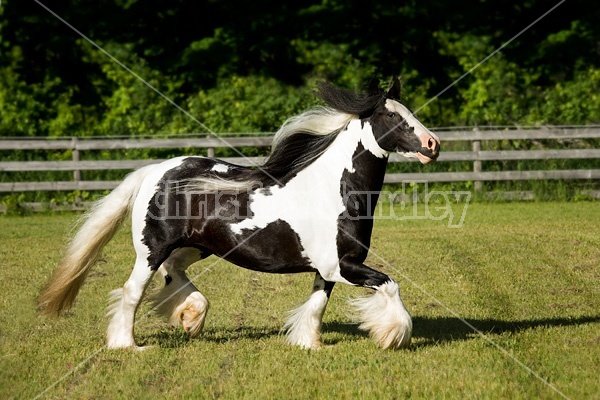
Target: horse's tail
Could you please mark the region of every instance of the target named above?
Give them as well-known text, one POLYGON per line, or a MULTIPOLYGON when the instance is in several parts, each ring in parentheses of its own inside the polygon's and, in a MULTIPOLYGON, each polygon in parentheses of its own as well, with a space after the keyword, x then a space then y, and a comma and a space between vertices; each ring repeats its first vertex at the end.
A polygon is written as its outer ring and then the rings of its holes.
POLYGON ((145 176, 153 166, 151 165, 135 171, 126 177, 124 181, 105 197, 94 203, 92 207, 80 221, 81 225, 67 248, 66 254, 57 266, 39 298, 38 303, 43 314, 57 316, 71 307, 90 269, 96 262, 100 256, 102 250, 114 235, 131 210, 145 176))

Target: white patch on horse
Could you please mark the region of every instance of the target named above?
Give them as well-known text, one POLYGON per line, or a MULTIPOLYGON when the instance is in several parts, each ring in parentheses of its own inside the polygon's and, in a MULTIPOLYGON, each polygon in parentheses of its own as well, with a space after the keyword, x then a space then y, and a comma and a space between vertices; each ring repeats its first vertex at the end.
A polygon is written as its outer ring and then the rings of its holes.
MULTIPOLYGON (((387 157, 389 153, 381 148, 377 142, 373 134, 371 125, 369 122, 365 122, 360 136, 360 140, 364 148, 377 157, 382 158, 387 157)), ((350 125, 355 124, 362 124, 362 122, 358 120, 354 120, 350 125)))
POLYGON ((137 250, 138 242, 142 245, 142 232, 145 226, 145 219, 150 202, 159 188, 158 186, 166 172, 181 165, 190 156, 181 156, 165 161, 155 165, 155 166, 145 178, 134 204, 132 212, 132 230, 134 245, 137 250))
MULTIPOLYGON (((398 113, 409 125, 414 128, 415 134, 420 138, 425 134, 429 135, 439 142, 439 138, 432 132, 428 129, 411 113, 409 109, 400 103, 391 99, 387 99, 385 105, 386 109, 390 111, 398 113)), ((414 154, 416 157, 416 153, 404 153, 407 154, 414 154)))
POLYGON ((211 171, 223 173, 225 173, 229 171, 229 167, 227 165, 223 164, 215 164, 211 169, 211 171))
POLYGON ((341 182, 344 171, 354 172, 353 157, 359 143, 375 154, 381 157, 382 151, 376 144, 370 125, 365 124, 366 129, 362 128, 361 121, 356 120, 349 124, 347 129, 341 132, 326 152, 309 166, 300 172, 283 187, 275 186, 265 189, 259 189, 250 196, 253 217, 230 226, 231 231, 236 234, 240 234, 245 230, 261 229, 278 220, 288 223, 298 236, 304 249, 303 256, 307 257, 325 280, 351 284, 340 275, 338 251, 337 253, 338 216, 346 210, 340 191, 341 182))

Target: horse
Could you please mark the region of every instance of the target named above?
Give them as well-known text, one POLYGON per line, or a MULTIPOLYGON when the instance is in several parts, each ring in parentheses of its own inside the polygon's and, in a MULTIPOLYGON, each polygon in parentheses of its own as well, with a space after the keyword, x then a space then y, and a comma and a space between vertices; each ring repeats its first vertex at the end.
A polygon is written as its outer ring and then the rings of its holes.
POLYGON ((393 278, 364 264, 370 245, 375 207, 383 182, 389 153, 396 152, 426 164, 437 160, 440 148, 440 139, 420 123, 407 107, 399 102, 401 88, 399 80, 395 78, 387 91, 372 83, 359 93, 323 82, 318 85, 317 93, 325 104, 288 119, 275 134, 270 155, 260 167, 245 167, 202 156, 183 156, 140 168, 127 176, 113 191, 92 205, 38 299, 40 308, 45 315, 57 316, 71 307, 89 271, 126 217, 131 214, 133 246, 137 255, 133 270, 122 288, 112 292, 106 347, 111 348, 138 348, 134 336, 134 318, 146 288, 157 270, 162 276, 165 285, 155 297, 156 309, 174 324, 180 324, 191 339, 197 337, 203 328, 210 303, 185 274, 189 265, 213 255, 250 270, 280 274, 312 272, 315 276, 311 294, 303 304, 291 312, 283 327, 288 343, 306 349, 319 349, 322 345, 321 332, 322 318, 334 285, 340 283, 373 289, 370 294, 351 300, 359 324, 382 349, 397 349, 409 346, 412 334, 412 320, 401 299, 399 286, 393 278))

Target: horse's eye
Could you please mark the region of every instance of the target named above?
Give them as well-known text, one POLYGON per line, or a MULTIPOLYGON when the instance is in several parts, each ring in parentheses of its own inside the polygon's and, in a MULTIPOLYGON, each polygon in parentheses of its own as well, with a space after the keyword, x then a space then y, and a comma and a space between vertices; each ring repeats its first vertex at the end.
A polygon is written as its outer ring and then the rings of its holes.
POLYGON ((391 112, 390 112, 387 114, 388 118, 393 118, 397 115, 395 113, 391 112))

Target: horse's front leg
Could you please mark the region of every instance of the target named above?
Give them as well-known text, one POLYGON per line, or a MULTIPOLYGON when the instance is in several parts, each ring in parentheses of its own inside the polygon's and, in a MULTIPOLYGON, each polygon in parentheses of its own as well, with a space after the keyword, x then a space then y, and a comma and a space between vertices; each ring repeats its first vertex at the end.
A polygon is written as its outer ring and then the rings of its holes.
POLYGON ((343 258, 340 262, 340 274, 352 284, 371 288, 377 290, 373 295, 351 300, 350 304, 355 308, 357 319, 361 323, 360 328, 369 331, 371 338, 381 347, 385 349, 391 348, 393 349, 409 347, 412 333, 412 320, 400 297, 398 284, 391 277, 372 269, 352 258, 343 258))

